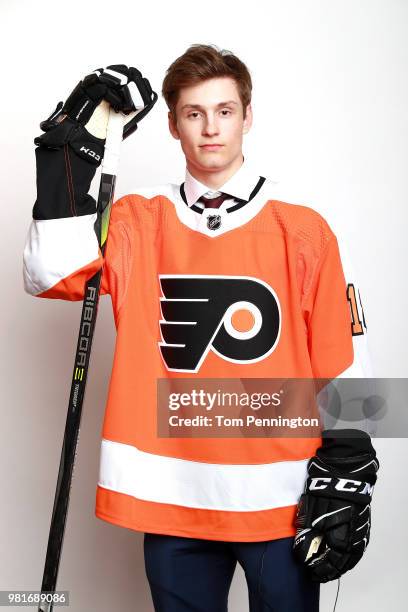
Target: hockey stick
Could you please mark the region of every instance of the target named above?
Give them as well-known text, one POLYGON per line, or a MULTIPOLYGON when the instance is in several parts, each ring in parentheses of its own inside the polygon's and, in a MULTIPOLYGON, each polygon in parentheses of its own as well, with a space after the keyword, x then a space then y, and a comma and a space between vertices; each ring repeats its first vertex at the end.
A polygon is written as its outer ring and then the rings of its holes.
MULTIPOLYGON (((55 591, 65 529, 74 464, 79 433, 81 416, 93 337, 97 315, 102 273, 102 268, 86 284, 76 353, 63 443, 46 555, 41 592, 41 597, 38 612, 51 612, 53 608, 52 595, 55 591)), ((115 185, 124 126, 125 116, 110 109, 102 168, 97 207, 98 214, 95 228, 102 256, 105 254, 111 208, 113 201, 115 185)))

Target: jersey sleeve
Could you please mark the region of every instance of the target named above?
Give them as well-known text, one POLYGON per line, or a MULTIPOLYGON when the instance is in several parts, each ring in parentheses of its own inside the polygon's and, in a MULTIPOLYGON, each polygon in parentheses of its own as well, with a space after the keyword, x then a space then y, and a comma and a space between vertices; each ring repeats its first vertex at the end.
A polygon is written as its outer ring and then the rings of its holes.
POLYGON ((309 352, 313 374, 315 378, 358 377, 371 376, 372 372, 367 343, 365 319, 362 307, 360 290, 350 260, 349 251, 343 242, 341 249, 336 236, 332 234, 316 266, 314 282, 304 305, 307 323, 309 352))
POLYGON ((125 293, 131 259, 131 231, 128 221, 128 197, 124 196, 115 202, 112 207, 107 244, 104 257, 102 257, 94 227, 96 214, 44 220, 32 220, 27 235, 23 258, 23 267, 24 287, 26 292, 36 297, 76 301, 83 299, 85 284, 96 272, 102 268, 101 294, 111 294, 114 310, 118 312, 125 293))
POLYGON ((353 362, 353 348, 351 339, 349 315, 346 298, 345 283, 336 237, 332 234, 316 266, 313 283, 306 301, 305 308, 307 320, 308 338, 308 345, 312 371, 314 378, 335 378, 353 362))
POLYGON ((33 296, 54 299, 61 299, 74 301, 83 299, 85 282, 90 278, 102 267, 103 261, 94 227, 96 214, 55 219, 39 220, 33 219, 29 227, 26 239, 23 256, 23 272, 24 288, 26 292, 33 296))
POLYGON ((327 429, 337 426, 359 428, 373 436, 375 422, 366 417, 382 393, 377 380, 373 378, 373 372, 367 337, 367 327, 360 288, 355 269, 351 261, 349 245, 344 240, 340 241, 333 235, 329 242, 317 269, 315 284, 307 304, 309 320, 308 329, 309 350, 314 378, 321 378, 317 387, 318 392, 317 399, 323 427, 327 429))
POLYGON ((360 281, 358 268, 353 262, 351 255, 351 250, 349 244, 343 239, 338 238, 339 251, 346 284, 346 296, 350 312, 351 328, 351 332, 354 356, 352 364, 338 376, 342 378, 370 378, 374 377, 372 361, 370 352, 368 330, 360 281))

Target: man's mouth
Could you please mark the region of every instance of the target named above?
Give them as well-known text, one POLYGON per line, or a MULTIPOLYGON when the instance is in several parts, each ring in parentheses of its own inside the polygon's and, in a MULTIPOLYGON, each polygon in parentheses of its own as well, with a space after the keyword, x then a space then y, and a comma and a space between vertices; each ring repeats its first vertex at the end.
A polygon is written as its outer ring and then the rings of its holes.
POLYGON ((215 151, 220 149, 223 145, 221 144, 208 144, 206 145, 201 145, 200 148, 210 151, 214 150, 215 151))

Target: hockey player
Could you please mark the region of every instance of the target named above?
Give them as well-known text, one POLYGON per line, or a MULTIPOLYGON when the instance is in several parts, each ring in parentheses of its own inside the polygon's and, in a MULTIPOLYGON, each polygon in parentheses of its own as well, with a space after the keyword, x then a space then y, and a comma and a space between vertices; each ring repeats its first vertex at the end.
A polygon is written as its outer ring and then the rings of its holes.
POLYGON ((127 76, 128 84, 98 87, 97 74, 86 77, 44 125, 45 133, 36 139, 37 195, 24 253, 24 289, 34 296, 55 299, 82 300, 85 281, 103 266, 102 293, 111 295, 117 335, 116 347, 103 428, 95 516, 118 525, 144 532, 145 565, 155 609, 166 612, 224 612, 237 560, 246 572, 250 611, 314 612, 319 609, 319 583, 337 578, 356 564, 366 549, 370 533, 370 505, 378 464, 369 436, 357 430, 325 430, 320 438, 166 438, 157 436, 156 388, 158 380, 228 378, 329 378, 366 375, 365 325, 355 297, 355 283, 341 259, 338 240, 326 220, 311 208, 278 200, 274 184, 249 167, 242 154, 243 136, 252 128, 251 79, 248 69, 234 54, 206 45, 192 45, 166 72, 162 92, 169 109, 169 133, 179 141, 187 163, 183 184, 166 184, 125 195, 112 206, 108 245, 103 259, 94 233, 95 202, 87 191, 102 157, 108 105, 124 109, 133 71, 125 66, 108 67, 127 76))

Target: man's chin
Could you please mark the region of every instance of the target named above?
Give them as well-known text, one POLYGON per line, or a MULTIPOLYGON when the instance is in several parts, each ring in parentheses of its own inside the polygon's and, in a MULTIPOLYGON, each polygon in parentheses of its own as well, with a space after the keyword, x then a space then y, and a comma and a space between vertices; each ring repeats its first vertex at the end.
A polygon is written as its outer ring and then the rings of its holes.
POLYGON ((207 156, 196 161, 196 165, 200 167, 204 170, 220 170, 228 166, 228 160, 226 160, 222 157, 217 155, 212 156, 214 157, 207 156))

